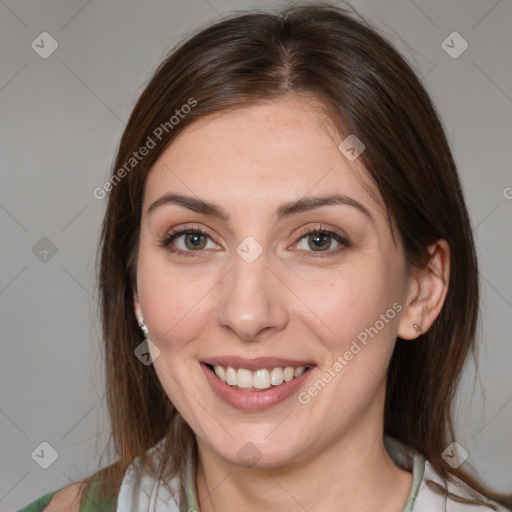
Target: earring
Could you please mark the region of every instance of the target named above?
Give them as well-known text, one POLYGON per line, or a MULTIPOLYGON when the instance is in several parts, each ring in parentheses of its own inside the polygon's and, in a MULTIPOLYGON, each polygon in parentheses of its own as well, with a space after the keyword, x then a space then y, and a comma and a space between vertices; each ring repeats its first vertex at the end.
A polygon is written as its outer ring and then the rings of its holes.
POLYGON ((138 323, 140 328, 144 334, 146 337, 148 333, 148 329, 144 322, 143 316, 138 318, 138 323))
POLYGON ((422 326, 420 324, 416 323, 414 323, 413 327, 416 332, 421 332, 422 328, 422 326))

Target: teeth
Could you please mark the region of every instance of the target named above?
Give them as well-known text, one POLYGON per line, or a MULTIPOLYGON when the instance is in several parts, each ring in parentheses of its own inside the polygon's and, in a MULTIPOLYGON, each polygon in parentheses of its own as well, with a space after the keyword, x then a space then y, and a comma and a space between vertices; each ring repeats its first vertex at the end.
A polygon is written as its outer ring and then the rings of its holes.
POLYGON ((251 388, 253 383, 253 377, 251 371, 242 368, 238 370, 237 375, 236 383, 239 388, 251 388))
POLYGON ((294 369, 291 367, 286 367, 283 374, 284 381, 287 382, 291 381, 294 377, 294 369))
POLYGON ((271 384, 275 386, 282 384, 284 380, 283 376, 283 372, 282 368, 278 367, 273 369, 270 375, 271 384))
POLYGON ((252 378, 252 387, 259 389, 267 389, 271 387, 270 374, 267 369, 260 369, 262 370, 257 370, 252 378))
POLYGON ((216 374, 222 382, 226 382, 226 372, 225 372, 223 367, 222 366, 216 365, 214 368, 216 374))
POLYGON ((268 389, 272 386, 277 386, 283 384, 283 382, 290 382, 294 378, 299 377, 306 371, 306 366, 301 366, 296 368, 290 367, 276 367, 272 369, 261 368, 253 372, 247 369, 242 368, 238 369, 229 366, 225 369, 223 366, 215 365, 214 368, 215 373, 221 381, 238 388, 247 390, 254 389, 263 390, 268 389))
POLYGON ((225 375, 226 379, 226 383, 233 386, 237 385, 237 372, 232 367, 228 367, 225 375))
POLYGON ((300 366, 302 367, 297 367, 294 371, 294 377, 298 377, 303 374, 305 370, 305 366, 300 366))

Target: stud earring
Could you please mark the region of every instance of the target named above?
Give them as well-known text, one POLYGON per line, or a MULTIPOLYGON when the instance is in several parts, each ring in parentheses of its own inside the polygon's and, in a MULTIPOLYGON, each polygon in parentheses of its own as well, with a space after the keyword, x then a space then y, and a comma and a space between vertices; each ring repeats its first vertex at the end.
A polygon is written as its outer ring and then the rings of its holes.
POLYGON ((148 333, 148 329, 144 322, 143 316, 138 318, 138 323, 140 328, 144 334, 146 337, 148 333))
POLYGON ((416 323, 415 322, 413 327, 416 332, 421 332, 422 328, 422 326, 420 324, 416 323))

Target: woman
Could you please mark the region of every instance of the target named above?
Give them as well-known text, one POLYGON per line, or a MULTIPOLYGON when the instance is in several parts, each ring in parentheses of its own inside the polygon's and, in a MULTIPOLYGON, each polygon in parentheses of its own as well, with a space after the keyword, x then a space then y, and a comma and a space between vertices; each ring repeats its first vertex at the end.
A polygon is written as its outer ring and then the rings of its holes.
POLYGON ((504 510, 504 500, 463 470, 464 451, 454 440, 451 405, 462 367, 474 346, 479 294, 477 265, 470 223, 455 164, 431 100, 404 59, 369 26, 329 4, 289 8, 276 15, 257 13, 236 16, 208 27, 186 41, 163 62, 141 96, 123 134, 111 178, 94 195, 108 196, 99 267, 108 397, 117 462, 77 484, 43 497, 25 510, 73 510, 120 510, 227 511, 236 510, 467 511, 504 510))

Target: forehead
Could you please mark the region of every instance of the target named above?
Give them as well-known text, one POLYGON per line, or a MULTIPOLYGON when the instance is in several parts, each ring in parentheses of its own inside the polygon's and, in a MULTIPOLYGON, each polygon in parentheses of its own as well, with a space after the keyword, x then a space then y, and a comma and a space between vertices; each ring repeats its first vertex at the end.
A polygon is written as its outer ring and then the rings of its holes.
POLYGON ((187 127, 159 157, 148 176, 144 202, 155 201, 161 194, 171 191, 195 195, 216 202, 263 209, 305 196, 344 193, 365 204, 369 210, 382 213, 382 200, 379 192, 359 160, 348 161, 338 148, 344 136, 337 133, 332 124, 320 110, 320 105, 313 100, 301 97, 292 97, 224 111, 201 118, 187 127))

